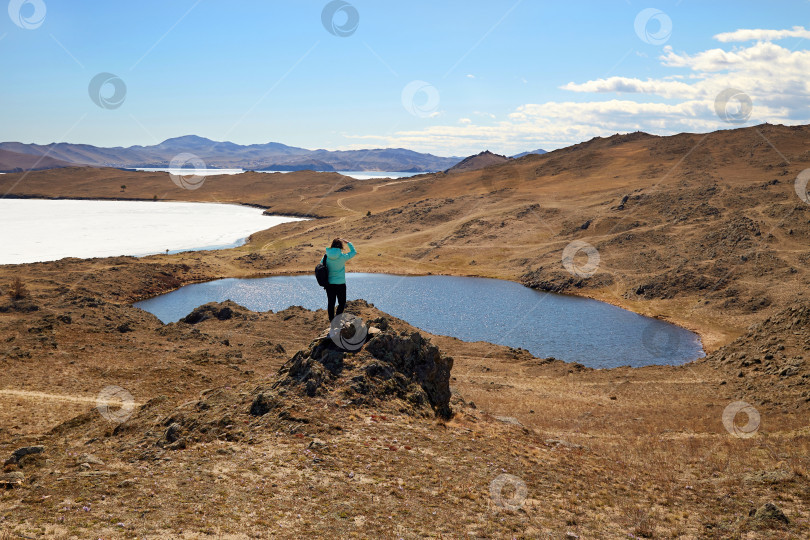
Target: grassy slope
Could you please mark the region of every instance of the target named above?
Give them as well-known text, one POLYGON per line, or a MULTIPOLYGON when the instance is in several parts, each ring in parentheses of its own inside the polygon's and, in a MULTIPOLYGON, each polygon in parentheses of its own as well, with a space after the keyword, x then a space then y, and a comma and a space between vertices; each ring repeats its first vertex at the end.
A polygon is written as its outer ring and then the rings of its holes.
MULTIPOLYGON (((591 296, 647 314, 668 318, 701 333, 707 350, 713 350, 739 336, 746 327, 803 294, 808 282, 806 271, 810 210, 794 193, 793 179, 810 164, 810 128, 762 126, 703 135, 681 135, 663 138, 635 134, 596 140, 540 156, 530 156, 502 165, 468 173, 423 175, 411 179, 355 181, 339 175, 304 172, 272 175, 256 173, 208 178, 199 190, 180 190, 165 174, 79 169, 41 172, 0 177, 0 191, 19 195, 127 198, 239 202, 262 205, 277 213, 310 214, 325 218, 255 234, 249 246, 216 254, 207 259, 228 275, 307 272, 324 244, 336 235, 352 238, 363 255, 354 262, 355 270, 488 276, 517 280, 543 288, 591 296), (602 260, 592 279, 573 279, 560 264, 563 248, 574 239, 595 245, 602 260), (629 196, 622 210, 617 209, 624 196, 629 196), (239 258, 255 252, 250 260, 239 258)), ((195 256, 182 254, 173 260, 183 261, 195 256)))
POLYGON ((808 128, 762 128, 661 138, 632 135, 602 140, 476 172, 357 182, 333 174, 245 175, 209 178, 199 190, 184 192, 160 174, 80 169, 0 176, 0 190, 22 195, 162 199, 243 202, 271 207, 271 211, 315 214, 325 219, 286 225, 257 234, 242 248, 225 251, 0 267, 0 286, 22 274, 40 311, 22 313, 13 306, 0 315, 0 349, 4 374, 0 402, 0 456, 28 442, 43 442, 49 462, 23 467, 28 484, 0 496, 0 526, 30 535, 120 536, 149 535, 296 536, 300 534, 415 537, 429 535, 495 537, 579 534, 586 538, 652 534, 657 537, 799 537, 809 518, 807 400, 807 328, 790 309, 805 302, 808 213, 793 191, 793 177, 807 165, 808 128), (163 324, 126 303, 200 279, 309 271, 321 247, 336 234, 354 240, 362 255, 353 261, 355 270, 492 276, 520 280, 547 289, 592 295, 644 313, 665 316, 700 331, 711 350, 742 334, 742 339, 689 366, 597 371, 536 359, 521 351, 436 336, 430 338, 455 359, 453 388, 476 408, 456 403, 458 414, 448 425, 400 415, 393 404, 373 409, 342 409, 329 399, 292 401, 307 424, 251 425, 245 411, 250 390, 272 378, 276 368, 322 330, 325 314, 294 310, 249 321, 207 321, 195 327, 163 324), (118 434, 95 413, 48 436, 46 429, 87 409, 100 389, 111 384, 127 388, 139 404, 166 395, 137 413, 155 423, 214 386, 224 393, 212 403, 215 414, 233 414, 253 441, 224 439, 156 456, 145 423, 118 434), (729 437, 720 422, 724 407, 737 398, 752 402, 763 417, 757 438, 729 437), (576 280, 560 264, 562 247, 577 238, 597 246, 603 261, 592 279, 576 280), (527 484, 528 500, 517 512, 500 510, 489 495, 489 483, 501 472, 517 475, 527 484), (788 527, 754 521, 748 511, 774 499, 792 519, 788 527), (106 463, 83 472, 75 467, 77 453, 97 453, 106 463), (495 420, 493 416, 515 417, 526 428, 495 420), (323 450, 307 448, 315 436, 327 442, 323 450))

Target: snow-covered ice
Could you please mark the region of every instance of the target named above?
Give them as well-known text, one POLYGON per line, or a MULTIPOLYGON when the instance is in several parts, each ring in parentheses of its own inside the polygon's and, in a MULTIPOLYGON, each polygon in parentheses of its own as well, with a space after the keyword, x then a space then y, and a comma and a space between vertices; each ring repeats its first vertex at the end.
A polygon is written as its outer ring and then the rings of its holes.
POLYGON ((13 199, 0 199, 0 265, 55 260, 67 257, 87 258, 126 255, 140 256, 159 253, 207 249, 220 249, 241 245, 252 233, 301 218, 262 215, 262 209, 228 204, 169 202, 13 199))

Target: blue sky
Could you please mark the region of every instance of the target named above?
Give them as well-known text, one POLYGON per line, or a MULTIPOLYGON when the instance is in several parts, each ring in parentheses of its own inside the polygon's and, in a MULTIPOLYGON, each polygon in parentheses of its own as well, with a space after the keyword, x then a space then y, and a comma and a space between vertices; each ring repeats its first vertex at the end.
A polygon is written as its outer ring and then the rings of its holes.
MULTIPOLYGON (((442 155, 465 155, 485 149, 508 154, 535 148, 556 149, 588 138, 639 129, 659 134, 720 129, 763 123, 810 123, 810 78, 810 2, 804 1, 594 1, 407 1, 356 0, 334 5, 322 0, 256 1, 173 0, 131 2, 44 0, 11 0, 7 14, 0 10, 0 115, 0 140, 43 143, 66 141, 108 146, 150 144, 187 133, 245 144, 274 141, 310 148, 405 147, 442 155), (88 85, 98 73, 113 73, 127 88, 119 107, 101 107, 89 96, 88 85), (335 9, 333 32, 348 25, 342 36, 332 34, 321 19, 327 5, 335 9), (717 98, 726 89, 733 90, 725 117, 716 111, 717 98)), ((102 98, 111 98, 115 88, 110 83, 101 87, 102 98)))

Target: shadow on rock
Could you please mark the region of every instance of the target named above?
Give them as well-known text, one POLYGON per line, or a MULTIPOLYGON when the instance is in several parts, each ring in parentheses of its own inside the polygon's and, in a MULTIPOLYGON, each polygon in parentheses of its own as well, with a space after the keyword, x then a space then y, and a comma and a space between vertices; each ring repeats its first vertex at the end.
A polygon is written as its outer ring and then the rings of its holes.
POLYGON ((327 335, 315 339, 308 348, 295 354, 279 371, 279 379, 272 385, 273 389, 299 388, 309 397, 337 393, 356 405, 372 404, 378 401, 400 401, 400 411, 425 414, 431 409, 437 416, 446 418, 451 415, 449 382, 453 359, 444 355, 418 332, 397 332, 389 327, 387 319, 379 318, 369 322, 368 338, 363 348, 353 353, 342 350, 327 335))

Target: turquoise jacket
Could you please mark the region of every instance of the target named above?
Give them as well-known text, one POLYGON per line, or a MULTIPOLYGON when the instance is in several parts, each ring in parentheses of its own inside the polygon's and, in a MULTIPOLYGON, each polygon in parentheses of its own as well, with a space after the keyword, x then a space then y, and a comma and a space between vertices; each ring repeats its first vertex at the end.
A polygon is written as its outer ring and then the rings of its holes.
POLYGON ((343 253, 341 249, 332 247, 326 248, 327 264, 329 279, 329 284, 345 284, 345 262, 353 257, 357 254, 354 247, 351 242, 347 242, 349 249, 349 253, 343 253))

